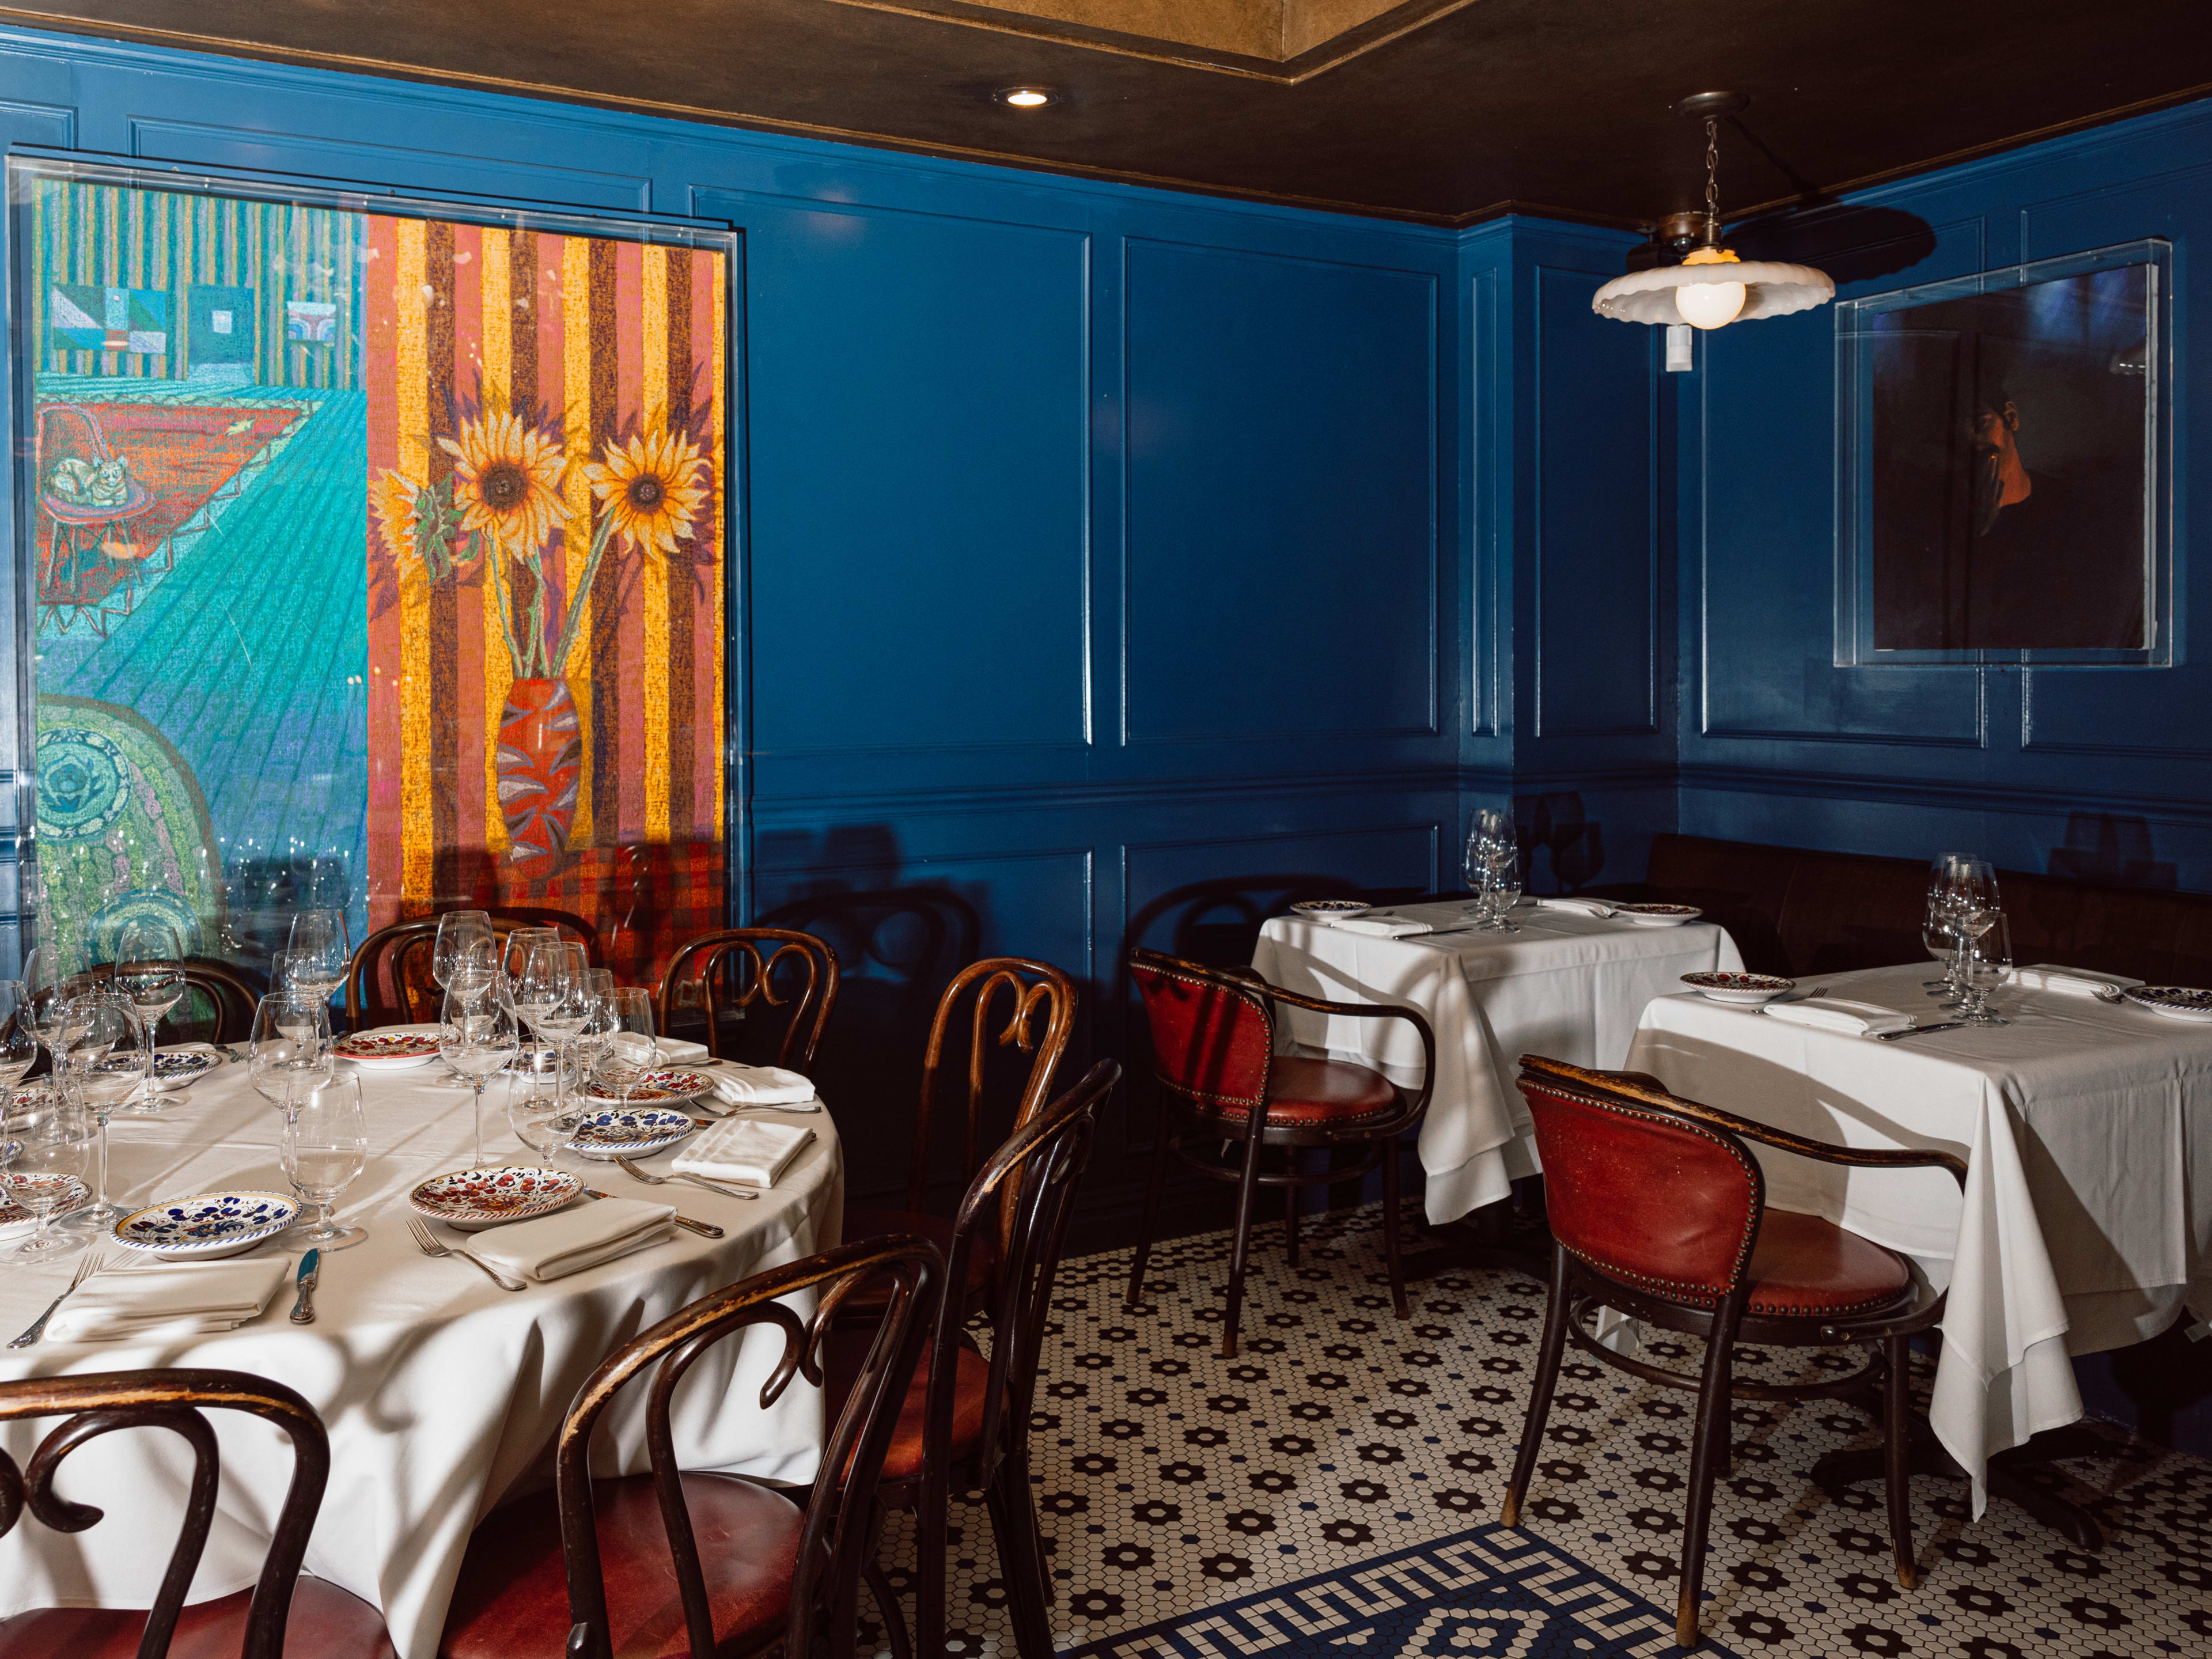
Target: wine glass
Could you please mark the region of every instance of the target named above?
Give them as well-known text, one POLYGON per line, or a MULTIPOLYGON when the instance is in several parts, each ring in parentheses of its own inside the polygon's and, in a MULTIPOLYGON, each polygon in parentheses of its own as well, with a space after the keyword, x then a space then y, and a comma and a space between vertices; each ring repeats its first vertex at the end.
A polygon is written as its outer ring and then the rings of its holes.
POLYGON ((1988 1008, 1989 995, 2008 981, 2013 966, 2008 919, 2001 910, 1992 909, 1980 913, 1982 920, 1964 954, 1962 964, 1966 1004, 1958 1015, 1962 1023, 2001 1025, 2013 1023, 1988 1008))
POLYGON ((1476 909, 1480 929, 1516 933, 1519 929, 1507 919, 1507 913, 1519 897, 1520 880, 1517 839, 1510 817, 1498 809, 1482 809, 1474 816, 1466 854, 1468 881, 1480 896, 1476 909))
POLYGON ((611 1022, 592 1068, 592 1077, 599 1091, 617 1095, 623 1110, 628 1110, 630 1092, 659 1063, 650 992, 639 988, 616 988, 610 992, 606 1004, 611 1022))
POLYGON ((71 1220, 104 1228, 123 1212, 108 1197, 108 1122, 112 1113, 149 1082, 141 1025, 131 1004, 120 994, 104 987, 93 988, 73 999, 64 1018, 63 1057, 67 1078, 64 1086, 75 1102, 96 1122, 97 1195, 92 1206, 76 1212, 71 1220))
POLYGON ((319 1212, 318 1224, 302 1236, 306 1243, 323 1250, 340 1249, 360 1242, 368 1235, 362 1227, 340 1225, 335 1218, 337 1200, 366 1166, 368 1141, 358 1076, 348 1071, 317 1077, 288 1114, 281 1143, 281 1161, 287 1179, 303 1200, 315 1203, 319 1212))
POLYGON ((32 1000, 23 981, 0 978, 0 1103, 8 1099, 37 1060, 40 1042, 32 1018, 32 1000))
POLYGON ((456 976, 487 979, 496 958, 495 937, 488 912, 481 910, 449 911, 441 916, 433 952, 431 975, 441 992, 450 989, 456 976))
POLYGON ((482 1096, 488 1076, 514 1063, 521 1042, 521 1022, 502 975, 479 990, 448 989, 442 1006, 440 1035, 441 1051, 452 1069, 471 1080, 474 1091, 476 1142, 475 1168, 485 1166, 482 1096))
POLYGON ((324 1002, 342 988, 350 963, 350 943, 343 911, 333 908, 315 908, 300 910, 293 918, 283 969, 288 981, 301 1000, 324 1002))
POLYGON ((523 1006, 523 981, 531 953, 542 944, 559 943, 561 935, 557 927, 536 925, 513 928, 507 936, 498 961, 516 1001, 517 1012, 524 1020, 528 1035, 517 1066, 527 1068, 533 1088, 542 1067, 543 1057, 529 1010, 523 1006))
POLYGON ((572 1042, 584 1027, 589 1010, 586 976, 590 968, 585 948, 580 944, 557 940, 534 945, 526 968, 524 994, 528 999, 533 1030, 556 1041, 555 1090, 556 1112, 566 1110, 567 1069, 572 1042))
POLYGON ((304 1080, 310 1084, 335 1072, 329 1009, 325 1003, 296 1001, 287 991, 271 992, 258 1000, 247 1044, 248 1075, 254 1087, 266 1100, 289 1113, 293 1097, 304 1080))
POLYGON ((151 1113, 161 1109, 161 1098, 150 1085, 155 1066, 155 1027, 185 995, 187 987, 183 964, 184 949, 176 930, 171 923, 159 919, 143 919, 125 924, 119 935, 112 983, 130 1002, 142 1023, 149 1086, 133 1109, 151 1113))
POLYGON ((1952 924, 1952 916, 1944 897, 1932 892, 1920 927, 1923 947, 1930 957, 1943 966, 1943 976, 1935 981, 1923 982, 1923 988, 1930 997, 1953 998, 1956 991, 1951 975, 1956 963, 1956 940, 1952 924))
POLYGON ((1475 902, 1462 909, 1464 919, 1480 923, 1487 920, 1489 914, 1490 849, 1495 835, 1504 823, 1504 815, 1494 809, 1480 809, 1472 815, 1463 852, 1463 875, 1467 887, 1475 896, 1475 902))
POLYGON ((72 951, 58 945, 42 945, 31 951, 24 964, 23 981, 30 1000, 29 1016, 35 1035, 52 1057, 57 1070, 61 1064, 62 1016, 72 996, 90 984, 76 966, 72 951))
POLYGON ((87 1243, 90 1234, 56 1231, 50 1224, 54 1215, 79 1208, 88 1194, 84 1178, 92 1156, 92 1138, 88 1116, 61 1087, 42 1087, 10 1094, 0 1133, 10 1154, 0 1170, 0 1188, 35 1218, 34 1233, 9 1259, 27 1264, 52 1260, 87 1243))

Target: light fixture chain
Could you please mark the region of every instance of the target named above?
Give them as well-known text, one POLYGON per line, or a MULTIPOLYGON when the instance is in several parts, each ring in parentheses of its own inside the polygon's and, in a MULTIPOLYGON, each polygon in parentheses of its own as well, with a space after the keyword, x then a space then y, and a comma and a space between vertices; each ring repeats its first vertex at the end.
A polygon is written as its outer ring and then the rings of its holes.
POLYGON ((1706 154, 1707 178, 1705 201, 1708 246, 1718 244, 1717 167, 1717 119, 1709 117, 1705 123, 1708 141, 1706 154))

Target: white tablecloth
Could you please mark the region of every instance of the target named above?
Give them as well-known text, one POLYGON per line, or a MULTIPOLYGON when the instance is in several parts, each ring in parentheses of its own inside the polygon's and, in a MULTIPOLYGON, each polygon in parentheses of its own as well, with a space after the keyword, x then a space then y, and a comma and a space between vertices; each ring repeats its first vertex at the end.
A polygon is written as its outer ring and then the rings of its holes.
MULTIPOLYGON (((1950 1286, 1930 1417, 1938 1437, 1973 1478, 1978 1514, 1986 1456, 2082 1415, 2069 1356, 2124 1346, 2163 1331, 2184 1306, 2212 1310, 2212 1028, 2081 997, 2012 988, 1997 994, 1997 1008, 2017 1022, 1885 1042, 1807 1029, 1692 996, 1662 998, 1648 1008, 1627 1062, 1678 1093, 1797 1133, 1858 1147, 1939 1148, 1965 1158, 1970 1175, 1963 1205, 1953 1177, 1939 1170, 1846 1170, 1759 1148, 1772 1206, 1822 1216, 1915 1257, 1933 1285, 1950 1286)), ((1921 988, 1932 969, 1924 963, 1820 978, 1834 994, 1942 1019, 1921 988)))
MULTIPOLYGON (((744 1202, 688 1185, 649 1189, 610 1165, 574 1164, 592 1186, 619 1197, 657 1199, 726 1231, 718 1242, 678 1229, 672 1242, 521 1293, 503 1292, 466 1261, 424 1258, 408 1237, 405 1194, 422 1178, 468 1164, 475 1136, 468 1091, 423 1087, 429 1071, 363 1073, 371 1159, 339 1212, 369 1231, 366 1242, 323 1258, 314 1324, 289 1324, 289 1288, 259 1318, 235 1330, 156 1346, 133 1340, 0 1350, 0 1378, 167 1365, 236 1369, 288 1383, 321 1413, 331 1441, 331 1474, 307 1556, 307 1569, 380 1607, 403 1659, 433 1659, 470 1530, 507 1497, 550 1482, 550 1449, 573 1395, 608 1350, 708 1291, 837 1243, 842 1212, 842 1152, 827 1113, 784 1120, 814 1127, 817 1137, 772 1192, 744 1202)), ((0 1616, 37 1606, 149 1607, 173 1540, 190 1466, 178 1437, 150 1429, 106 1436, 70 1456, 58 1483, 64 1493, 104 1507, 107 1517, 86 1533, 62 1535, 27 1515, 0 1544, 0 1616)), ((281 1118, 234 1064, 209 1077, 157 1117, 113 1120, 111 1191, 126 1206, 227 1186, 288 1191, 277 1156, 281 1118)), ((678 1399, 676 1439, 684 1465, 805 1483, 813 1476, 823 1435, 821 1395, 798 1380, 771 1411, 760 1410, 757 1390, 782 1350, 781 1334, 765 1328, 726 1342, 694 1368, 678 1399)), ((208 1412, 223 1449, 220 1509, 188 1601, 220 1597, 252 1583, 292 1466, 289 1445, 275 1429, 219 1409, 208 1412)), ((74 1271, 75 1255, 58 1265, 0 1273, 0 1342, 27 1324, 74 1271)), ((603 1422, 595 1467, 606 1474, 644 1470, 642 1390, 633 1387, 603 1422)), ((487 1152, 503 1161, 537 1162, 506 1127, 501 1079, 486 1089, 487 1152)), ((21 1466, 56 1419, 6 1425, 0 1441, 21 1466)))
MULTIPOLYGON (((1537 1171, 1529 1120, 1515 1082, 1519 1055, 1530 1051, 1577 1065, 1616 1067, 1625 1058, 1641 1011, 1653 997, 1679 989, 1682 972, 1741 969, 1736 948, 1723 929, 1704 922, 1656 928, 1524 905, 1514 912, 1518 933, 1469 931, 1387 939, 1294 918, 1273 918, 1263 926, 1253 966, 1270 983, 1322 999, 1413 1006, 1429 1018, 1437 1042, 1437 1075, 1419 1142, 1428 1219, 1441 1224, 1507 1195, 1512 1178, 1537 1171)), ((1378 1066, 1401 1085, 1419 1085, 1423 1069, 1419 1035, 1402 1019, 1355 1019, 1289 1009, 1288 1034, 1300 1045, 1345 1054, 1378 1066)), ((1431 922, 1439 931, 1462 924, 1462 904, 1393 907, 1391 916, 1431 922)))

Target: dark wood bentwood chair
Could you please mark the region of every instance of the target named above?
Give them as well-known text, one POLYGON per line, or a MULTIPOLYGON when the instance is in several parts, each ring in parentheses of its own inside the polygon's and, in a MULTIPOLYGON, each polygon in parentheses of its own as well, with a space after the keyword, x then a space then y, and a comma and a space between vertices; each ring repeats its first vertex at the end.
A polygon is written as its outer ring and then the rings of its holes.
MULTIPOLYGON (((218 1043, 245 1042, 251 1037, 253 1018, 264 988, 258 978, 231 964, 193 957, 184 963, 184 973, 188 989, 188 1000, 204 1000, 213 1011, 213 1030, 208 1041, 218 1043)), ((191 1016, 178 1021, 178 1014, 185 1012, 182 1005, 168 1018, 179 1024, 190 1024, 191 1016)))
POLYGON ((1907 1589, 1917 1583, 1909 1510, 1910 1338, 1941 1320, 1944 1297, 1916 1285, 1906 1258, 1817 1216, 1766 1208, 1763 1173, 1747 1141, 1826 1163, 1884 1169, 1942 1167, 1965 1188, 1965 1164, 1943 1152, 1856 1150, 1805 1139, 1675 1096, 1648 1074, 1592 1071, 1540 1057, 1523 1056, 1520 1084, 1534 1121, 1554 1245, 1549 1306, 1528 1411, 1500 1522, 1516 1527, 1543 1437, 1565 1343, 1642 1379, 1699 1395, 1686 1504, 1676 1634, 1681 1646, 1695 1645, 1713 1480, 1732 1460, 1729 1407, 1734 1397, 1789 1402, 1863 1395, 1879 1376, 1883 1401, 1887 1503, 1897 1581, 1907 1589), (1832 1380, 1780 1385, 1734 1378, 1731 1355, 1738 1341, 1768 1347, 1833 1347, 1866 1343, 1878 1351, 1862 1369, 1832 1380), (1674 1371, 1601 1347, 1583 1322, 1600 1306, 1707 1342, 1702 1377, 1674 1371))
POLYGON ((65 1499, 54 1491, 55 1477, 69 1454, 106 1432, 150 1426, 173 1431, 191 1449, 194 1462, 183 1523, 153 1607, 148 1611, 73 1607, 34 1609, 0 1621, 0 1659, 161 1659, 172 1651, 273 1659, 287 1654, 324 1659, 391 1659, 395 1653, 378 1609, 337 1586, 301 1574, 301 1563, 327 1480, 330 1460, 325 1425, 311 1406, 289 1387, 248 1374, 216 1370, 149 1370, 27 1379, 0 1384, 0 1421, 68 1414, 42 1441, 25 1471, 0 1452, 0 1536, 10 1531, 24 1510, 58 1532, 81 1533, 103 1519, 100 1509, 65 1499), (186 1607, 183 1602, 207 1541, 216 1504, 219 1475, 218 1443, 204 1412, 211 1408, 243 1412, 281 1428, 294 1448, 294 1468, 258 1579, 253 1589, 186 1607))
POLYGON ((676 952, 656 991, 656 1029, 666 1036, 685 981, 696 981, 702 988, 709 1054, 722 1059, 720 1011, 726 1006, 745 1015, 756 1006, 782 1011, 787 1021, 772 1063, 810 1077, 818 1047, 838 996, 840 969, 835 950, 824 940, 811 933, 774 928, 739 928, 717 931, 690 939, 676 952))
POLYGON ((503 1507, 484 1520, 469 1542, 439 1650, 441 1659, 506 1659, 565 1654, 568 1659, 730 1659, 778 1650, 788 1659, 843 1659, 855 1651, 859 1577, 873 1544, 873 1506, 886 1450, 902 1431, 901 1380, 913 1375, 944 1283, 936 1247, 911 1237, 860 1241, 757 1275, 697 1300, 612 1352, 581 1387, 556 1445, 556 1490, 503 1507), (859 1347, 805 1509, 777 1490, 737 1475, 679 1471, 670 1423, 671 1401, 691 1364, 715 1343, 755 1325, 773 1324, 784 1334, 783 1356, 760 1393, 764 1410, 797 1376, 823 1385, 826 1340, 844 1297, 877 1276, 893 1283, 873 1333, 843 1331, 859 1347), (595 1482, 588 1470, 592 1431, 611 1401, 629 1381, 651 1370, 645 1432, 651 1473, 595 1482), (813 1290, 819 1297, 806 1323, 781 1299, 813 1290))
MULTIPOLYGON (((943 1091, 948 1060, 961 1068, 964 1113, 959 1179, 971 1182, 984 1160, 986 1120, 1010 1119, 1010 1132, 1022 1128, 1043 1106, 1073 1030, 1078 1003, 1078 989, 1066 973, 1041 961, 1001 957, 978 961, 956 975, 939 1000, 927 1048, 911 1157, 905 1210, 848 1209, 844 1231, 849 1238, 909 1231, 931 1239, 949 1253, 952 1248, 953 1222, 927 1210, 931 1170, 933 1109, 943 1091), (1002 1059, 1029 1055, 1027 1068, 993 1065, 994 1047, 1002 1059), (947 1054, 947 1038, 957 1033, 957 1053, 947 1054), (1013 1097, 1003 1113, 996 1109, 1008 1092, 1013 1097), (1003 1026, 995 1009, 1005 1003, 1003 1026)), ((987 1234, 969 1254, 962 1294, 970 1314, 981 1310, 995 1277, 1002 1239, 987 1234)))
MULTIPOLYGON (((434 1022, 441 1017, 442 996, 431 971, 440 919, 434 917, 395 923, 370 933, 355 951, 344 985, 346 1016, 353 1031, 383 1024, 434 1022)), ((558 913, 520 911, 490 914, 492 930, 503 950, 508 935, 521 927, 557 927, 566 939, 583 944, 593 965, 601 965, 596 936, 578 920, 558 913)))
MULTIPOLYGON (((967 1189, 952 1226, 945 1284, 958 1285, 977 1250, 1002 1237, 1000 1285, 992 1310, 989 1358, 964 1334, 967 1320, 957 1297, 947 1296, 939 1305, 925 1368, 914 1373, 876 1496, 878 1516, 907 1509, 916 1512, 915 1623, 910 1642, 886 1577, 872 1549, 866 1574, 890 1636, 895 1659, 936 1659, 943 1652, 945 1627, 946 1502, 950 1491, 982 1491, 992 1520, 1020 1659, 1052 1659, 1050 1577, 1032 1493, 1026 1444, 1040 1351, 1074 1194, 1090 1157, 1099 1109, 1120 1078, 1120 1066, 1101 1060, 1073 1088, 1046 1106, 988 1158, 967 1189)), ((860 1385, 857 1346, 842 1332, 831 1345, 830 1403, 860 1385)))
POLYGON ((1238 1198, 1224 1327, 1223 1358, 1234 1357, 1258 1188, 1285 1188, 1288 1261, 1298 1262, 1297 1188, 1358 1180, 1380 1164, 1388 1275, 1396 1318, 1409 1318, 1401 1254, 1399 1137, 1417 1127, 1427 1107, 1435 1066, 1434 1035, 1423 1015, 1407 1007, 1328 1002, 1273 987, 1248 971, 1211 968, 1138 947, 1130 953, 1130 972, 1147 1009, 1164 1120, 1160 1127, 1125 1305, 1138 1306, 1170 1152, 1207 1177, 1237 1183, 1238 1198), (1352 1062, 1277 1054, 1273 1002, 1354 1018, 1402 1018, 1416 1028, 1425 1054, 1424 1080, 1417 1091, 1401 1091, 1380 1072, 1352 1062), (1367 1156, 1354 1164, 1311 1175, 1297 1168, 1298 1148, 1364 1146, 1367 1156), (1280 1172, 1261 1170, 1262 1148, 1285 1148, 1289 1155, 1280 1172), (1241 1157, 1213 1151, 1242 1141, 1241 1157))

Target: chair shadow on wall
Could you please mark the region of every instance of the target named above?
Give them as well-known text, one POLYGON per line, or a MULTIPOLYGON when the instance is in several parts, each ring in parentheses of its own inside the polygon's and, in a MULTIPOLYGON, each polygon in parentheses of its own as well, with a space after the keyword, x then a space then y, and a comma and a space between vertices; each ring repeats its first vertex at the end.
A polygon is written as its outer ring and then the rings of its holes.
POLYGON ((1523 856, 1524 890, 1533 894, 1571 894, 1594 883, 1604 868, 1605 849, 1601 823, 1589 819, 1582 796, 1575 791, 1516 797, 1513 804, 1516 833, 1523 856))
POLYGON ((2173 890, 2179 886, 2177 866, 2155 859, 2150 825, 2142 817, 2092 812, 2069 813, 2064 845, 2051 849, 2046 872, 2054 877, 2109 885, 2147 890, 2173 890))

